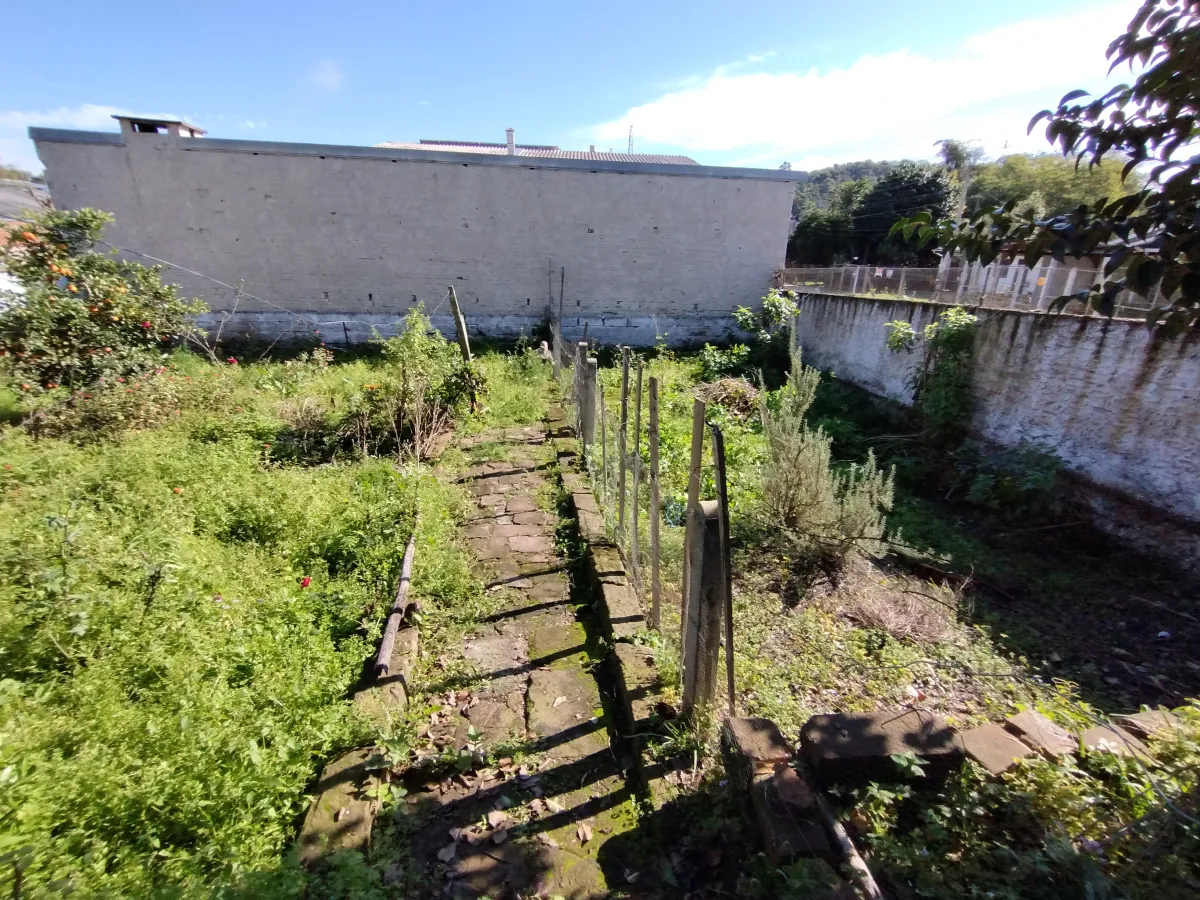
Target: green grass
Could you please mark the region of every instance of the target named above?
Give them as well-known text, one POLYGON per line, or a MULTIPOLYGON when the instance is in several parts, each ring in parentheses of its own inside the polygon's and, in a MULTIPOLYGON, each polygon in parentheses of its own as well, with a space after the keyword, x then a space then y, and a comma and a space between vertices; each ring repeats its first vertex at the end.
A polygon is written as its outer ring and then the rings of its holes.
MULTIPOLYGON (((243 358, 240 366, 220 365, 180 352, 167 375, 177 405, 162 423, 140 428, 136 417, 95 437, 70 432, 37 441, 10 424, 0 441, 0 696, 0 891, 20 877, 20 896, 215 897, 374 896, 379 876, 342 859, 312 884, 289 850, 317 773, 338 750, 377 739, 347 698, 378 638, 418 506, 420 522, 413 591, 423 604, 425 668, 491 605, 455 536, 467 497, 458 485, 404 459, 364 456, 336 435, 341 412, 389 388, 398 373, 383 355, 330 364, 243 358), (306 408, 320 411, 312 428, 326 441, 319 459, 294 452, 298 420, 306 408)), ((512 383, 531 363, 490 353, 479 361, 494 387, 484 417, 531 422, 545 405, 537 390, 517 390, 512 383)))
MULTIPOLYGON (((915 702, 963 728, 1035 707, 1067 726, 1091 726, 1103 713, 1135 710, 1139 702, 1181 703, 1176 692, 1130 686, 1126 671, 1115 688, 1100 665, 1125 654, 1196 692, 1194 668, 1186 668, 1193 641, 1185 619, 1155 609, 1132 603, 1131 593, 1175 609, 1187 608, 1182 586, 1140 559, 1075 526, 1058 535, 1061 518, 1033 522, 1021 511, 947 500, 940 463, 921 447, 903 413, 827 377, 809 417, 832 435, 839 462, 860 462, 869 450, 897 469, 896 501, 888 526, 903 539, 900 554, 879 564, 850 566, 840 586, 794 571, 762 520, 757 470, 765 456, 757 424, 710 405, 707 419, 723 426, 727 446, 734 543, 734 645, 739 714, 769 716, 793 736, 815 712, 887 710, 915 702), (954 628, 939 640, 910 640, 864 624, 846 612, 846 595, 878 586, 948 594, 928 579, 954 586, 970 575, 954 628), (1153 634, 1164 622, 1175 635, 1169 644, 1153 634), (1143 634, 1140 645, 1127 642, 1136 628, 1143 634)), ((1175 897, 1194 891, 1200 860, 1195 799, 1200 714, 1191 709, 1183 736, 1156 747, 1158 763, 1148 769, 1096 753, 1075 766, 1032 761, 996 782, 969 767, 945 785, 898 779, 841 795, 842 811, 864 832, 876 863, 900 898, 1175 897)), ((693 387, 701 375, 696 360, 667 355, 648 360, 643 374, 660 378, 662 491, 670 519, 686 492, 693 387)), ((654 648, 667 683, 678 675, 680 527, 665 527, 663 556, 667 598, 662 634, 644 633, 638 640, 654 648)), ((612 367, 601 372, 607 410, 608 460, 615 460, 621 372, 612 367)), ((778 871, 760 877, 786 897, 809 896, 778 871)), ((706 437, 703 498, 714 496, 706 437)), ((615 474, 608 479, 610 528, 615 522, 615 474)), ((641 546, 646 547, 647 496, 643 492, 641 546)))

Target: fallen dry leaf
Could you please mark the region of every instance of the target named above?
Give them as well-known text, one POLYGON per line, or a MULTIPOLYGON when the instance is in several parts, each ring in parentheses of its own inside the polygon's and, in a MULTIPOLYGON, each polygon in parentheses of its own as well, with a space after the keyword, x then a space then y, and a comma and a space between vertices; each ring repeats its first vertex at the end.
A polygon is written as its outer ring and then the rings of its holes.
POLYGON ((457 842, 452 842, 438 851, 437 856, 440 861, 447 863, 456 857, 457 849, 457 842))
POLYGON ((584 822, 579 824, 577 831, 577 836, 581 844, 585 844, 593 838, 593 832, 591 826, 584 822))
POLYGON ((546 798, 545 803, 548 810, 553 813, 560 813, 564 811, 565 807, 561 804, 552 798, 546 798))
POLYGON ((553 702, 552 706, 555 708, 567 702, 567 698, 564 696, 558 696, 553 702))
POLYGON ((489 826, 494 829, 500 828, 506 822, 507 818, 506 814, 502 811, 498 810, 493 810, 488 812, 486 818, 489 826))
POLYGON ((493 843, 498 845, 504 843, 508 836, 508 830, 498 830, 492 836, 493 843))

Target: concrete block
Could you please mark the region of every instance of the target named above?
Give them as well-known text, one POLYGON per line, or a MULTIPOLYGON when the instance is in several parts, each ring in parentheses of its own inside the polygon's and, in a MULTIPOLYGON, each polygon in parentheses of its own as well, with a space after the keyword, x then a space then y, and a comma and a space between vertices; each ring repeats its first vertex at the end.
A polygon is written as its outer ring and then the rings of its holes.
POLYGON ((615 638, 619 640, 626 640, 645 628, 646 624, 640 602, 632 586, 619 584, 603 583, 601 587, 602 600, 615 638))
POLYGON ((723 723, 723 736, 729 748, 748 763, 756 774, 767 771, 773 771, 776 764, 790 762, 794 749, 775 723, 765 718, 751 718, 731 717, 723 723))
POLYGON ((993 775, 1000 775, 1014 765, 1021 759, 1035 754, 1036 752, 1013 736, 1001 726, 993 723, 989 723, 962 733, 961 738, 967 755, 993 775))
POLYGON ((357 707, 381 728, 390 727, 391 723, 404 720, 408 698, 408 682, 418 654, 419 629, 412 627, 403 627, 398 631, 389 662, 389 671, 387 675, 373 680, 355 692, 353 699, 357 707))
POLYGON ((890 756, 911 752, 923 758, 930 774, 944 774, 960 763, 966 754, 961 738, 942 718, 924 710, 899 710, 875 713, 849 713, 813 716, 801 730, 802 754, 822 780, 860 781, 887 777, 896 770, 890 756))
POLYGON ((374 803, 363 795, 374 779, 366 764, 373 754, 368 747, 347 752, 326 766, 316 787, 317 792, 307 814, 298 839, 301 863, 307 865, 328 854, 343 850, 367 851, 374 817, 374 803))
POLYGON ((1165 735, 1177 731, 1180 727, 1179 719, 1172 713, 1164 709, 1143 710, 1136 713, 1112 716, 1113 721, 1126 730, 1141 738, 1146 738, 1165 735))
POLYGON ((780 865, 799 857, 834 858, 833 850, 824 828, 818 806, 812 790, 799 774, 784 762, 776 766, 771 774, 762 774, 756 777, 750 788, 751 806, 763 840, 765 850, 774 865, 780 865))
POLYGON ((1146 746, 1138 738, 1118 725, 1109 725, 1090 728, 1082 734, 1080 740, 1085 750, 1089 752, 1109 752, 1119 756, 1129 756, 1137 754, 1147 759, 1151 758, 1146 746))
POLYGON ((620 686, 623 694, 623 703, 630 711, 634 724, 643 723, 653 716, 659 692, 659 678, 652 651, 648 648, 625 642, 618 642, 614 649, 622 674, 620 686))
POLYGON ((1049 758, 1053 758, 1073 753, 1078 747, 1077 740, 1042 714, 1032 710, 1026 710, 1007 719, 1003 726, 1023 742, 1049 758))

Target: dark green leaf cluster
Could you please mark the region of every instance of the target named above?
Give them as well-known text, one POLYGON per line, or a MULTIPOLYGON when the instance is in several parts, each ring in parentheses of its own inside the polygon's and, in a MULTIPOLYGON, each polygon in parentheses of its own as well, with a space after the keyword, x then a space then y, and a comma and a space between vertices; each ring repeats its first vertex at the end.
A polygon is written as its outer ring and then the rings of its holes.
POLYGON ((931 227, 931 218, 910 217, 896 222, 889 235, 901 234, 923 246, 935 241, 946 252, 961 252, 970 261, 991 262, 1003 253, 1021 257, 1030 268, 1047 255, 1059 261, 1096 254, 1105 257, 1102 280, 1077 294, 1056 298, 1059 310, 1073 298, 1088 301, 1103 314, 1113 316, 1118 296, 1126 290, 1158 300, 1147 315, 1148 324, 1161 326, 1166 335, 1176 335, 1196 325, 1200 311, 1200 157, 1185 157, 1195 139, 1200 108, 1200 7, 1192 0, 1146 0, 1122 35, 1107 50, 1113 67, 1138 64, 1142 70, 1132 85, 1122 84, 1086 103, 1087 91, 1068 92, 1054 110, 1042 110, 1030 122, 1030 129, 1045 119, 1047 139, 1078 165, 1098 166, 1106 156, 1126 159, 1121 178, 1129 179, 1138 167, 1148 170, 1147 186, 1128 195, 1082 204, 1070 213, 1042 220, 1016 208, 1015 200, 962 221, 944 219, 931 227))

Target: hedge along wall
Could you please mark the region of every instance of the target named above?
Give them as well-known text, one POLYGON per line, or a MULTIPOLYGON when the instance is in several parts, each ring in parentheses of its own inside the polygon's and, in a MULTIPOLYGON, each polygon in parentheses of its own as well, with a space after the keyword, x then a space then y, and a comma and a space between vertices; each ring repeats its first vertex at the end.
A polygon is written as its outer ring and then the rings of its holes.
MULTIPOLYGON (((1029 441, 1055 451, 1075 475, 1100 527, 1147 550, 1174 556, 1187 568, 1200 569, 1200 334, 1170 341, 1157 339, 1142 322, 974 308, 979 320, 974 352, 972 433, 1006 447, 1029 441)), ((918 332, 950 307, 946 304, 818 295, 802 296, 797 333, 806 361, 881 396, 911 405, 910 373, 919 356, 888 351, 886 322, 907 319, 918 332)))

